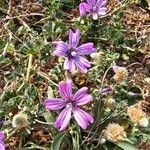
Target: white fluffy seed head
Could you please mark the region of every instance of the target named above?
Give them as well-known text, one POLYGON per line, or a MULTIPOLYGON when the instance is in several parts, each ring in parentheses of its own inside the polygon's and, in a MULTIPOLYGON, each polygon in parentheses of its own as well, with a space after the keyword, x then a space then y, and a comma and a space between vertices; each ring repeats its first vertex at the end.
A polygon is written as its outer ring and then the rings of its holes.
POLYGON ((142 127, 148 127, 149 125, 149 121, 147 117, 145 117, 140 120, 139 121, 139 125, 142 127))
POLYGON ((20 129, 24 127, 27 127, 29 124, 27 115, 23 113, 19 113, 15 115, 12 120, 12 126, 15 128, 19 128, 20 129))

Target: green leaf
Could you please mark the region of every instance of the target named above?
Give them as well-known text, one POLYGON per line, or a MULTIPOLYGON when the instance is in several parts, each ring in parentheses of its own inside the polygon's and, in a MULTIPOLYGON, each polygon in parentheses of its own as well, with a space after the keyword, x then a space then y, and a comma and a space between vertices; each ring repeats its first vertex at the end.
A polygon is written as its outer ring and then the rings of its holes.
POLYGON ((147 0, 140 0, 140 4, 145 8, 149 6, 147 0))
POLYGON ((48 111, 44 113, 44 117, 47 122, 50 123, 54 122, 54 118, 51 112, 48 111))
POLYGON ((63 133, 59 133, 61 134, 56 135, 53 140, 51 147, 51 150, 60 150, 60 146, 65 134, 63 133))
POLYGON ((115 143, 116 145, 120 147, 124 150, 138 150, 137 147, 129 143, 124 141, 125 142, 119 142, 115 143))

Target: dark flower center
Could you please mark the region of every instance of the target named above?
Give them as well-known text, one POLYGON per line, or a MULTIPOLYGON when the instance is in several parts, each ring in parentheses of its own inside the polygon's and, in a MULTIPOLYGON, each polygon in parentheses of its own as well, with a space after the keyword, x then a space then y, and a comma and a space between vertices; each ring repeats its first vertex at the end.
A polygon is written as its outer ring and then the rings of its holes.
POLYGON ((72 48, 68 50, 68 57, 73 58, 78 55, 77 54, 77 53, 75 49, 73 48, 72 48))
POLYGON ((66 102, 66 109, 71 109, 75 107, 76 107, 76 103, 74 101, 70 100, 69 100, 67 101, 66 102))

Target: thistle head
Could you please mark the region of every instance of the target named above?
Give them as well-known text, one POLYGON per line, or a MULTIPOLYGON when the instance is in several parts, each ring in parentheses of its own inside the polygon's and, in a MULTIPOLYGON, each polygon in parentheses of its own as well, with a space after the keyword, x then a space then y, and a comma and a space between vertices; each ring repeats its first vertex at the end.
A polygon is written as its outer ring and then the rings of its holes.
POLYGON ((143 124, 143 122, 145 119, 143 121, 143 118, 146 118, 146 113, 142 110, 140 106, 136 105, 135 105, 128 107, 127 112, 127 114, 132 122, 137 125, 143 124))
POLYGON ((118 82, 122 82, 127 76, 128 78, 128 71, 125 67, 113 66, 113 69, 115 73, 114 78, 115 81, 118 82))

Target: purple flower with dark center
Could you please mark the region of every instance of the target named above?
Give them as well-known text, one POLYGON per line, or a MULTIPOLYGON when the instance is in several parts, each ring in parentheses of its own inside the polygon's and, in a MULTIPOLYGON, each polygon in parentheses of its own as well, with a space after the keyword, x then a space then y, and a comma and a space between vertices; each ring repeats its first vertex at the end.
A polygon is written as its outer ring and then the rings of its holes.
POLYGON ((94 48, 94 44, 91 42, 80 45, 82 46, 78 46, 79 44, 80 36, 80 32, 79 29, 77 29, 74 31, 70 30, 69 35, 69 44, 66 43, 62 41, 57 41, 52 43, 56 45, 54 53, 55 55, 60 56, 65 58, 64 67, 65 70, 69 70, 70 72, 74 72, 76 68, 77 67, 81 72, 85 73, 87 72, 87 68, 89 68, 91 64, 90 63, 90 62, 82 56, 86 55, 89 55, 94 52, 96 52, 96 49, 94 48))
POLYGON ((5 137, 3 132, 1 130, 0 133, 0 150, 5 150, 6 145, 5 145, 3 141, 4 141, 4 137, 5 137))
POLYGON ((90 14, 94 20, 97 20, 98 19, 98 15, 105 15, 107 10, 106 3, 107 5, 108 0, 87 0, 87 3, 83 2, 79 4, 80 17, 81 16, 85 16, 86 14, 90 14))
POLYGON ((93 118, 90 114, 79 108, 79 106, 85 105, 86 104, 93 100, 93 98, 91 95, 87 94, 88 88, 86 87, 84 87, 79 90, 73 95, 72 92, 72 81, 70 80, 66 80, 68 81, 64 81, 60 82, 58 87, 60 95, 63 97, 61 98, 47 98, 44 102, 45 108, 51 110, 58 110, 63 108, 62 112, 60 113, 55 122, 54 126, 60 130, 61 131, 65 130, 69 123, 71 118, 71 114, 73 113, 73 115, 76 121, 81 128, 86 129, 89 124, 94 122, 93 118))

